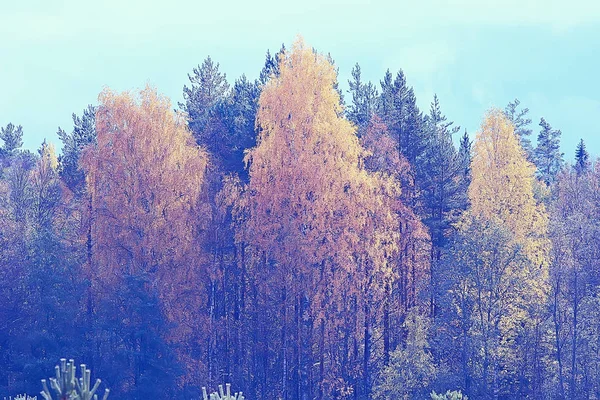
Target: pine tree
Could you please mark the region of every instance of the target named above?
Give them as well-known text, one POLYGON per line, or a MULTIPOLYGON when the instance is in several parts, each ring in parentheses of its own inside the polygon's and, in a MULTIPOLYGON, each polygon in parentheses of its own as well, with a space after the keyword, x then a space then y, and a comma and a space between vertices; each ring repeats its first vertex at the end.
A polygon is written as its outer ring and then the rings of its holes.
POLYGON ((460 142, 458 154, 459 162, 461 166, 463 178, 463 184, 468 188, 470 181, 471 172, 470 167, 472 156, 472 142, 466 130, 460 140, 460 142))
POLYGON ((548 185, 552 184, 555 180, 558 173, 562 167, 564 153, 560 153, 560 141, 561 131, 553 129, 549 123, 542 117, 540 121, 541 130, 538 136, 537 142, 537 146, 534 151, 534 157, 537 168, 537 174, 540 179, 548 185))
POLYGON ((256 136, 255 121, 258 104, 258 100, 260 93, 260 87, 258 82, 250 82, 244 74, 238 79, 236 80, 232 89, 224 102, 220 104, 218 112, 223 120, 225 127, 221 140, 216 143, 217 147, 213 148, 213 159, 218 160, 219 164, 223 167, 224 172, 235 172, 247 178, 247 172, 244 168, 243 159, 245 150, 254 147, 256 143, 256 136))
POLYGON ((361 79, 361 70, 358 62, 352 70, 352 78, 354 79, 348 81, 349 85, 349 91, 352 96, 352 102, 347 111, 347 115, 349 120, 359 127, 359 135, 361 134, 361 130, 367 125, 376 111, 377 99, 378 95, 375 87, 371 82, 363 83, 361 79))
POLYGON ((452 136, 461 128, 452 126, 453 122, 448 121, 442 113, 437 94, 433 100, 429 114, 425 118, 424 124, 427 137, 426 147, 420 162, 416 167, 416 181, 420 191, 422 208, 420 214, 429 229, 431 237, 431 289, 431 309, 435 316, 439 312, 438 308, 441 280, 440 262, 448 239, 454 229, 453 225, 466 208, 467 188, 463 181, 464 168, 454 145, 452 136))
POLYGON ((63 145, 62 150, 62 154, 59 159, 60 166, 59 171, 62 179, 70 190, 79 195, 85 190, 85 176, 79 165, 79 161, 83 150, 87 145, 92 144, 96 142, 96 129, 95 124, 96 112, 96 108, 89 104, 80 117, 74 113, 72 114, 73 124, 73 130, 69 134, 59 127, 57 134, 63 145))
POLYGON ((259 85, 264 86, 268 81, 272 77, 278 77, 280 72, 279 67, 279 63, 281 58, 285 53, 286 49, 283 43, 280 49, 273 57, 268 49, 265 58, 265 63, 259 75, 259 85))
POLYGON ((277 58, 272 56, 268 49, 265 58, 265 62, 263 67, 259 75, 259 81, 261 85, 266 84, 272 75, 278 75, 278 63, 277 58))
POLYGON ((31 218, 37 233, 45 233, 52 230, 52 223, 54 219, 54 213, 60 201, 61 195, 57 169, 58 163, 53 144, 47 143, 45 139, 38 151, 40 157, 30 176, 31 184, 30 197, 31 195, 32 214, 31 218))
POLYGON ((519 110, 520 102, 517 98, 513 102, 509 102, 504 111, 506 116, 514 126, 515 133, 519 138, 521 145, 525 151, 529 161, 533 161, 534 151, 531 141, 529 137, 532 133, 532 130, 528 127, 531 123, 531 119, 526 117, 530 110, 527 108, 523 108, 519 110))
MULTIPOLYGON (((466 206, 464 202, 466 189, 461 183, 462 168, 452 137, 461 127, 452 127, 453 123, 448 121, 442 113, 437 95, 435 95, 428 115, 425 120, 427 139, 423 162, 419 165, 422 169, 416 172, 423 199, 425 222, 430 229, 434 248, 439 252, 445 241, 452 223, 466 206)), ((439 253, 435 258, 439 260, 439 253)))
POLYGON ((574 167, 578 175, 582 175, 589 171, 590 167, 589 154, 586 149, 583 139, 581 139, 577 146, 575 154, 575 163, 574 167))
POLYGON ((452 391, 448 390, 444 393, 439 394, 435 392, 430 393, 431 399, 432 400, 468 400, 468 398, 465 394, 464 396, 461 391, 452 391))
POLYGON ((6 127, 0 128, 0 139, 2 139, 4 143, 2 149, 5 153, 10 154, 14 153, 17 150, 22 147, 23 143, 22 139, 23 137, 22 126, 20 125, 16 126, 9 122, 6 127))
POLYGON ((190 87, 184 86, 183 91, 184 103, 179 103, 179 107, 187 113, 189 119, 188 123, 198 143, 206 147, 213 152, 217 149, 223 135, 220 124, 220 120, 218 112, 218 105, 224 101, 229 91, 229 85, 226 79, 226 75, 219 71, 219 63, 214 63, 210 56, 205 59, 203 63, 193 70, 193 75, 188 75, 191 85, 190 87))
POLYGON ((381 91, 378 101, 377 108, 377 113, 387 125, 392 121, 392 114, 394 111, 394 102, 395 92, 393 82, 393 78, 392 74, 389 69, 386 72, 382 81, 380 81, 381 91))
POLYGON ((401 69, 397 74, 396 77, 392 82, 392 75, 388 69, 381 83, 381 91, 378 103, 377 112, 397 142, 398 148, 398 152, 406 157, 413 168, 418 169, 420 160, 426 146, 426 140, 424 137, 423 120, 422 115, 416 104, 416 99, 413 89, 407 86, 405 75, 401 69))

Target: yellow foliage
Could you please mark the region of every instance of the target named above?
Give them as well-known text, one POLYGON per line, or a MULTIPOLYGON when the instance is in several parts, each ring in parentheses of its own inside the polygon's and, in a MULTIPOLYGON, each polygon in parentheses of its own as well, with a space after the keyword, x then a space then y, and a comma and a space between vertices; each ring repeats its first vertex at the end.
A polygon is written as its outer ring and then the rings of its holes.
POLYGON ((40 163, 46 165, 53 170, 57 172, 58 166, 58 160, 56 154, 55 148, 53 143, 46 143, 45 140, 42 145, 41 152, 41 156, 40 163))
POLYGON ((386 255, 394 253, 398 237, 397 221, 388 200, 400 192, 396 181, 379 174, 370 174, 362 167, 366 152, 360 145, 353 125, 343 117, 339 96, 334 87, 337 72, 325 56, 316 53, 299 38, 294 44, 291 52, 283 55, 280 61, 280 75, 268 82, 260 97, 257 125, 260 130, 258 145, 247 154, 246 160, 250 165, 251 216, 249 226, 253 242, 259 247, 274 253, 274 257, 290 257, 298 268, 331 262, 349 273, 355 270, 358 257, 368 259, 375 269, 391 277, 386 255), (366 254, 356 256, 363 248, 366 254))
MULTIPOLYGON (((544 276, 547 277, 549 250, 550 243, 547 237, 548 225, 548 218, 544 205, 537 203, 534 197, 535 167, 528 161, 510 122, 500 110, 491 110, 484 120, 475 140, 473 157, 471 166, 472 180, 469 190, 469 196, 471 203, 471 212, 477 217, 487 219, 508 229, 514 234, 515 242, 523 246, 524 252, 535 268, 541 268, 545 270, 544 276)), ((539 284, 545 285, 546 281, 539 284)))
POLYGON ((470 297, 473 303, 474 321, 470 335, 481 335, 484 339, 484 354, 491 364, 502 362, 508 374, 516 374, 518 369, 518 352, 528 352, 526 339, 541 326, 543 319, 543 309, 549 291, 549 259, 548 218, 544 205, 536 201, 534 194, 536 187, 533 165, 528 161, 511 124, 500 110, 490 110, 486 116, 476 137, 471 167, 472 177, 469 193, 471 208, 463 217, 460 228, 461 235, 454 250, 454 256, 458 267, 469 271, 454 290, 456 298, 470 297), (519 339, 520 345, 513 345, 519 339))
POLYGON ((130 93, 117 94, 107 89, 100 94, 96 122, 97 144, 86 147, 81 161, 87 180, 91 211, 91 234, 94 251, 92 276, 99 282, 112 284, 119 281, 125 275, 147 274, 158 291, 168 317, 179 322, 179 328, 189 330, 178 334, 188 335, 194 324, 194 314, 180 306, 182 292, 187 291, 186 305, 199 310, 198 287, 202 277, 198 229, 205 207, 200 197, 207 164, 207 153, 195 143, 184 116, 173 112, 168 98, 158 95, 154 88, 147 87, 137 95, 130 93))
MULTIPOLYGON (((280 56, 279 75, 269 80, 261 94, 257 116, 258 139, 256 147, 247 153, 250 181, 238 203, 246 209, 235 210, 234 216, 244 212, 248 216, 243 240, 250 245, 258 279, 265 292, 286 293, 286 299, 281 306, 283 315, 293 315, 292 310, 305 299, 310 300, 303 318, 312 319, 315 330, 318 326, 323 344, 318 347, 321 358, 340 357, 338 353, 325 356, 328 348, 339 345, 343 325, 359 338, 369 334, 368 324, 382 313, 382 306, 396 276, 400 239, 400 217, 397 203, 400 193, 399 181, 383 173, 370 173, 364 167, 364 159, 368 154, 360 144, 354 126, 342 116, 339 94, 335 89, 336 75, 335 69, 325 56, 315 52, 299 38, 289 52, 280 56), (354 322, 348 321, 348 315, 355 315, 354 322)), ((340 362, 327 362, 324 372, 325 376, 336 376, 333 368, 339 368, 340 362)))

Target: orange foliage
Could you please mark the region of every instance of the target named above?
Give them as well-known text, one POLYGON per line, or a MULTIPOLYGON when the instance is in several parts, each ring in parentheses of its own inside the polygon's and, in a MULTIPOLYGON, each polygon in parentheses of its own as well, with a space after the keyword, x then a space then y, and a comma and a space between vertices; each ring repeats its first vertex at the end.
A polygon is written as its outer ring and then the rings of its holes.
MULTIPOLYGON (((291 52, 282 55, 279 66, 280 74, 265 85, 260 98, 257 125, 260 131, 257 147, 248 152, 246 160, 249 164, 250 180, 244 199, 248 216, 245 239, 255 248, 255 260, 270 290, 287 292, 288 305, 283 304, 282 316, 291 315, 297 297, 309 299, 308 314, 302 318, 312 320, 313 327, 324 342, 317 346, 320 362, 339 353, 332 349, 351 334, 358 339, 380 314, 384 297, 396 276, 395 264, 401 242, 398 212, 400 185, 394 177, 382 172, 369 172, 364 166, 368 154, 360 144, 354 126, 343 117, 339 95, 334 86, 336 79, 335 69, 325 56, 316 53, 300 39, 294 44, 291 52)), ((321 379, 321 391, 342 390, 343 383, 335 381, 336 373, 328 367, 321 379)))
POLYGON ((199 217, 205 213, 204 206, 200 199, 207 163, 207 153, 197 146, 186 125, 185 117, 172 111, 170 101, 148 86, 136 96, 130 93, 116 94, 107 89, 99 97, 100 104, 96 117, 97 144, 86 148, 81 163, 87 177, 88 191, 91 198, 91 233, 93 249, 92 275, 96 289, 103 290, 116 283, 125 275, 145 274, 149 277, 162 302, 167 318, 178 323, 179 335, 188 336, 197 325, 195 315, 200 303, 198 286, 202 278, 199 236, 199 217), (182 302, 181 295, 185 293, 186 299, 182 302))
POLYGON ((291 53, 284 55, 280 62, 280 76, 269 81, 260 97, 257 124, 261 130, 257 146, 248 153, 247 160, 250 164, 250 217, 248 229, 253 235, 254 244, 284 265, 293 268, 293 272, 310 275, 320 263, 337 266, 347 274, 355 273, 358 264, 369 262, 382 276, 391 277, 386 255, 394 252, 397 235, 393 214, 387 203, 387 197, 395 195, 400 190, 396 183, 367 172, 362 166, 366 153, 359 143, 353 125, 342 117, 339 95, 333 87, 336 77, 334 68, 324 56, 316 54, 300 40, 295 43, 291 53))

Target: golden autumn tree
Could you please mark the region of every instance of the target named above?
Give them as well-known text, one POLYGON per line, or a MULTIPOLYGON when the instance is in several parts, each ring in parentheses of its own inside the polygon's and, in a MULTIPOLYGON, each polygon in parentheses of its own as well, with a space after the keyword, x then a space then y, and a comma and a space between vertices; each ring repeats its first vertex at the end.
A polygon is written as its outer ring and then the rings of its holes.
POLYGON ((515 236, 515 241, 523 246, 526 255, 534 267, 542 270, 544 275, 547 276, 549 241, 547 237, 548 219, 544 205, 537 203, 534 197, 535 166, 528 161, 510 122, 500 110, 492 110, 487 115, 475 140, 471 165, 472 179, 469 189, 469 197, 471 204, 471 213, 475 216, 491 220, 508 228, 515 236))
POLYGON ((473 158, 471 164, 472 178, 468 193, 471 205, 470 216, 493 223, 512 233, 512 243, 519 246, 521 252, 529 261, 523 270, 515 271, 529 286, 523 300, 534 304, 540 304, 544 302, 548 287, 548 274, 550 243, 548 236, 548 216, 543 204, 537 202, 534 196, 535 180, 535 167, 526 159, 526 154, 514 132, 514 127, 500 110, 491 110, 484 120, 475 140, 473 158))
MULTIPOLYGON (((91 257, 90 274, 94 291, 100 294, 125 285, 135 286, 140 293, 156 293, 162 313, 174 328, 169 333, 170 338, 181 345, 195 335, 202 322, 200 314, 203 274, 203 263, 200 243, 204 206, 201 196, 207 162, 207 153, 197 145, 187 127, 185 115, 173 112, 168 98, 160 95, 150 86, 137 93, 115 93, 106 88, 100 95, 96 118, 97 143, 88 146, 81 161, 87 180, 91 214, 90 245, 91 257), (131 277, 142 279, 143 288, 133 281, 131 277)), ((191 359, 185 359, 185 366, 192 370, 198 370, 191 359)))
POLYGON ((125 273, 146 272, 156 272, 158 279, 166 278, 170 279, 180 275, 184 279, 191 265, 179 265, 181 261, 198 253, 197 243, 198 215, 202 210, 200 196, 207 160, 206 153, 195 144, 182 116, 172 112, 169 99, 158 95, 154 89, 148 87, 139 93, 139 99, 130 93, 116 94, 107 89, 99 96, 100 104, 96 118, 97 144, 88 147, 83 162, 95 212, 94 222, 95 254, 98 262, 93 272, 102 280, 113 282, 125 273))
MULTIPOLYGON (((250 180, 245 201, 248 209, 246 238, 253 248, 253 259, 264 290, 279 307, 273 319, 283 348, 282 355, 268 361, 283 369, 284 382, 278 382, 281 393, 297 397, 303 392, 320 399, 334 392, 341 396, 356 390, 368 395, 373 341, 373 324, 381 319, 381 301, 395 274, 393 260, 398 251, 399 225, 394 203, 399 194, 399 182, 386 174, 368 172, 363 166, 367 154, 359 143, 354 126, 343 117, 339 94, 335 89, 336 71, 326 56, 316 53, 299 38, 288 53, 284 53, 279 60, 279 75, 273 77, 262 90, 256 124, 260 132, 257 146, 248 153, 250 180)), ((257 316, 261 324, 270 324, 267 314, 257 316)))
MULTIPOLYGON (((524 385, 526 381, 532 381, 531 368, 540 362, 540 354, 531 349, 538 349, 542 339, 542 314, 548 290, 549 241, 547 237, 548 218, 543 205, 537 203, 534 197, 534 166, 528 161, 511 124, 500 110, 491 110, 486 116, 476 137, 471 165, 472 180, 468 191, 471 207, 459 223, 459 232, 452 245, 452 265, 458 278, 452 291, 461 321, 465 343, 473 340, 475 344, 464 344, 465 348, 480 348, 482 353, 477 356, 481 363, 471 364, 471 371, 467 371, 467 361, 462 362, 465 382, 470 381, 469 374, 481 379, 481 389, 486 396, 497 395, 499 378, 515 385, 524 385)), ((504 385, 504 389, 517 390, 514 386, 504 385)))

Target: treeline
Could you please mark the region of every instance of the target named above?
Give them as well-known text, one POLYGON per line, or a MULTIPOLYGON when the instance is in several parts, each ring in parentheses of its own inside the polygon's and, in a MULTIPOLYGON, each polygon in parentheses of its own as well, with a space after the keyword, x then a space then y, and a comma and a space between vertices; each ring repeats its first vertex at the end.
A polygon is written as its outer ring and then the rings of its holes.
POLYGON ((9 124, 0 131, 0 366, 0 397, 25 392, 33 394, 61 356, 83 360, 111 389, 111 396, 121 399, 200 398, 201 386, 215 387, 226 381, 251 399, 427 398, 430 391, 460 390, 471 399, 503 398, 586 399, 600 396, 600 329, 599 270, 600 172, 591 162, 582 140, 573 164, 564 162, 559 143, 561 134, 542 118, 535 148, 528 111, 515 100, 503 110, 489 110, 473 143, 465 131, 455 145, 460 129, 446 119, 436 96, 428 112, 421 111, 402 71, 385 74, 378 87, 362 80, 360 66, 353 68, 348 99, 344 106, 331 57, 316 53, 299 38, 292 47, 267 56, 260 78, 252 82, 242 75, 231 87, 210 57, 191 72, 179 112, 152 87, 133 93, 101 92, 98 103, 73 116, 73 129, 57 131, 63 147, 58 158, 52 145, 44 142, 37 155, 22 149, 22 127, 9 124))

